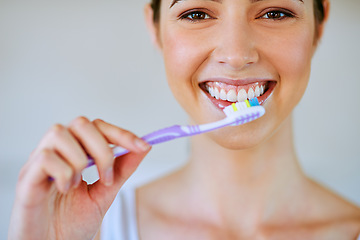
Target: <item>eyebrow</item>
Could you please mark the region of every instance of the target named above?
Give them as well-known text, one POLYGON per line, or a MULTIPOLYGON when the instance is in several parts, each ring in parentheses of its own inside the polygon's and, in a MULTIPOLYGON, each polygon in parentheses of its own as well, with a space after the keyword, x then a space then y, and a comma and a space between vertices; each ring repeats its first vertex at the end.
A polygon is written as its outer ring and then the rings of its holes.
MULTIPOLYGON (((267 1, 265 0, 250 0, 251 3, 261 2, 262 1, 267 1)), ((299 2, 304 3, 304 0, 298 0, 299 2)), ((296 1, 297 0, 295 0, 295 1, 296 1)))
MULTIPOLYGON (((171 9, 176 3, 183 1, 186 1, 184 0, 173 0, 170 6, 171 9)), ((208 1, 217 2, 221 3, 223 1, 221 0, 205 0, 208 1)))
MULTIPOLYGON (((171 9, 175 4, 177 4, 179 2, 184 1, 186 0, 173 0, 170 6, 171 9)), ((265 0, 248 0, 252 3, 260 2, 263 1, 267 1, 265 0)), ((205 0, 207 1, 220 2, 221 4, 222 0, 205 0)), ((304 3, 304 0, 298 0, 299 2, 304 3)))

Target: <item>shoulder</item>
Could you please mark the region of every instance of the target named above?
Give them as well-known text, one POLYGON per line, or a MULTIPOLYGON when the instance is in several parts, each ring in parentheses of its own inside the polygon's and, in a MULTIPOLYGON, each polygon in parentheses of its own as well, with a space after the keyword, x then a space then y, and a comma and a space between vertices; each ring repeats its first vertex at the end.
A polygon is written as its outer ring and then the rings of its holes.
POLYGON ((300 190, 301 194, 289 204, 289 208, 292 209, 291 213, 286 213, 277 224, 268 226, 264 230, 266 236, 270 239, 317 239, 315 240, 331 239, 358 240, 360 232, 360 208, 327 188, 309 179, 309 182, 304 184, 304 188, 300 190))
POLYGON ((313 215, 317 221, 319 228, 325 231, 336 235, 349 237, 349 239, 356 239, 360 233, 360 207, 341 196, 335 193, 329 189, 315 182, 311 181, 311 191, 309 195, 310 204, 309 209, 313 210, 313 215))

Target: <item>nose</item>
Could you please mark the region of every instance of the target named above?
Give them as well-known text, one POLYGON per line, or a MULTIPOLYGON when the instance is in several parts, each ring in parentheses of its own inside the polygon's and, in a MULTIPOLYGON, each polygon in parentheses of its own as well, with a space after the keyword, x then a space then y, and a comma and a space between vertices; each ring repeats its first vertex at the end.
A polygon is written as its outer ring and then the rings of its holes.
POLYGON ((222 64, 228 67, 233 69, 238 70, 251 65, 255 63, 259 60, 259 55, 256 47, 256 43, 250 26, 246 23, 233 22, 229 23, 224 23, 219 27, 220 29, 216 38, 215 48, 212 53, 212 57, 217 63, 222 64))

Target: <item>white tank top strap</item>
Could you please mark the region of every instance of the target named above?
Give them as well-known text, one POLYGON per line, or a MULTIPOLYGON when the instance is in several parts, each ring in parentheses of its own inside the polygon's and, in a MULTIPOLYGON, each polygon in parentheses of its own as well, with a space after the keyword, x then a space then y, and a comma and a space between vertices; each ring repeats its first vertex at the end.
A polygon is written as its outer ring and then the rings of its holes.
POLYGON ((101 232, 101 240, 138 240, 137 218, 136 209, 135 187, 127 187, 122 189, 121 189, 105 216, 102 223, 101 232))

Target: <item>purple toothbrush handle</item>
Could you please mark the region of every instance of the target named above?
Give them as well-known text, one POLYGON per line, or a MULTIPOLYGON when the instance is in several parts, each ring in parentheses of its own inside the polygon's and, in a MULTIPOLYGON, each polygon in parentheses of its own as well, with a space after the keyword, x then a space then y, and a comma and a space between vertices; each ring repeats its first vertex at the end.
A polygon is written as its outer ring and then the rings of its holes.
POLYGON ((143 137, 141 138, 151 145, 157 144, 175 139, 176 138, 183 137, 191 135, 183 130, 180 125, 176 125, 162 129, 159 130, 146 135, 143 137))
MULTIPOLYGON (((200 133, 216 129, 218 128, 212 128, 205 131, 200 129, 199 125, 187 126, 183 128, 179 125, 173 125, 175 126, 168 127, 148 134, 141 138, 149 144, 153 145, 161 143, 182 137, 191 136, 200 133), (182 130, 186 129, 187 131, 182 130)), ((256 113, 247 114, 241 118, 237 118, 235 122, 224 125, 218 127, 220 128, 229 125, 233 125, 233 124, 237 125, 246 123, 258 118, 262 115, 258 112, 254 112, 256 113)), ((118 146, 112 148, 115 158, 129 153, 129 150, 118 146)), ((88 163, 87 167, 95 165, 95 163, 91 156, 88 156, 88 163)), ((55 179, 51 178, 49 179, 52 181, 55 179)))
MULTIPOLYGON (((164 142, 169 141, 176 138, 188 136, 194 134, 189 134, 182 130, 181 126, 179 125, 173 125, 175 126, 168 127, 148 134, 141 138, 144 140, 149 144, 152 145, 158 144, 164 142)), ((115 158, 126 154, 130 152, 127 149, 117 146, 113 148, 114 156, 115 158)), ((89 161, 87 167, 93 166, 95 163, 93 159, 89 156, 88 157, 89 161)))
MULTIPOLYGON (((186 126, 188 131, 186 133, 180 125, 173 125, 173 126, 161 129, 154 132, 148 134, 141 138, 149 144, 153 145, 161 143, 182 137, 191 136, 205 131, 201 131, 198 125, 190 126, 186 126)), ((260 117, 260 112, 254 112, 256 113, 251 113, 236 119, 236 121, 227 125, 234 125, 232 124, 238 125, 246 123, 260 117)), ((121 147, 114 147, 113 150, 115 158, 121 156, 129 152, 128 150, 121 147)), ((89 157, 89 162, 88 167, 94 165, 94 161, 89 157)), ((218 128, 213 128, 206 131, 214 130, 218 128)), ((217 127, 220 128, 224 127, 224 125, 217 127)))

